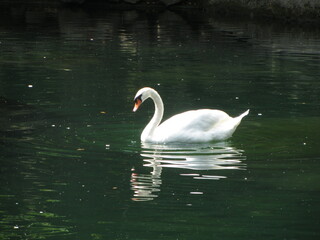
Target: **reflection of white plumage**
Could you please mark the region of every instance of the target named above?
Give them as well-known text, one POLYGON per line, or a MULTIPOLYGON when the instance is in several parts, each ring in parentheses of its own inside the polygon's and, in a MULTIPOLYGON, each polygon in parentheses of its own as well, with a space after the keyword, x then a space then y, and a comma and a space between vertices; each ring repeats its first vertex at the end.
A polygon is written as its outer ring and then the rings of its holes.
MULTIPOLYGON (((228 143, 230 142, 220 142, 216 143, 202 143, 198 144, 184 143, 158 144, 148 143, 143 143, 142 148, 141 155, 146 163, 144 166, 154 167, 154 171, 163 167, 188 169, 197 170, 210 170, 245 169, 245 164, 241 162, 246 159, 246 157, 243 150, 235 148, 228 143)), ((220 176, 221 178, 225 178, 225 176, 220 176)))
POLYGON ((152 118, 141 134, 141 141, 144 142, 163 143, 176 142, 186 142, 190 143, 197 142, 221 141, 230 138, 240 123, 242 118, 248 114, 249 110, 234 118, 231 117, 225 112, 218 110, 207 109, 193 110, 177 114, 160 124, 161 120, 162 120, 164 108, 162 100, 159 94, 152 88, 145 87, 139 90, 134 98, 135 104, 133 111, 136 111, 139 107, 146 99, 150 98, 154 101, 155 107, 155 112, 152 118))

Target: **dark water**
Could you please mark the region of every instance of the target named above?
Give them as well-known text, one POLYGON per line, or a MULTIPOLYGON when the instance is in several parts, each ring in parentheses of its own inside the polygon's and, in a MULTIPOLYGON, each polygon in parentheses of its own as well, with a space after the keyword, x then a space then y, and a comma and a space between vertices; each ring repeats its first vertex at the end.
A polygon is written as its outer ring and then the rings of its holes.
POLYGON ((320 30, 269 24, 264 25, 238 21, 225 21, 198 15, 181 15, 171 12, 102 11, 98 12, 76 9, 33 9, 18 7, 4 13, 0 25, 0 212, 0 239, 247 239, 320 239, 320 227, 320 125, 320 30), (153 111, 152 103, 147 101, 137 113, 132 113, 134 95, 138 89, 145 86, 155 87, 165 102, 165 118, 185 110, 201 108, 219 108, 234 116, 250 108, 250 115, 245 118, 232 139, 221 143, 194 145, 141 145, 139 136, 153 111))

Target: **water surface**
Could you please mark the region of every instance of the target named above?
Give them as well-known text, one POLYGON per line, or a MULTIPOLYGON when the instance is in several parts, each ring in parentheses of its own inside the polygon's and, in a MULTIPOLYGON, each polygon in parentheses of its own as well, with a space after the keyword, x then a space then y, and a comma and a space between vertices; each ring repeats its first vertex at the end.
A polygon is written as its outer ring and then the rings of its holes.
POLYGON ((46 9, 40 12, 32 8, 12 8, 0 26, 0 138, 1 146, 0 190, 1 239, 319 239, 320 161, 319 149, 320 41, 319 30, 268 24, 264 25, 238 21, 223 21, 201 15, 181 15, 171 12, 102 11, 96 12, 80 9, 46 9), (250 108, 250 115, 245 118, 231 139, 220 143, 177 145, 140 144, 140 133, 153 113, 153 104, 146 101, 137 113, 132 113, 134 95, 138 89, 145 86, 153 87, 161 94, 165 105, 165 118, 189 109, 208 108, 222 109, 234 117, 250 108))

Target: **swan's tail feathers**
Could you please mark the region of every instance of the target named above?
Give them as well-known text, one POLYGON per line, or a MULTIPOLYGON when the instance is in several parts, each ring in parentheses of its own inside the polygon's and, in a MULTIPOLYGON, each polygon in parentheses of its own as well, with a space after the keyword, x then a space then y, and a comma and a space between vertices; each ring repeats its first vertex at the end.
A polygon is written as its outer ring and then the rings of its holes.
POLYGON ((242 114, 237 117, 241 119, 244 117, 249 114, 250 109, 249 109, 243 113, 242 114))

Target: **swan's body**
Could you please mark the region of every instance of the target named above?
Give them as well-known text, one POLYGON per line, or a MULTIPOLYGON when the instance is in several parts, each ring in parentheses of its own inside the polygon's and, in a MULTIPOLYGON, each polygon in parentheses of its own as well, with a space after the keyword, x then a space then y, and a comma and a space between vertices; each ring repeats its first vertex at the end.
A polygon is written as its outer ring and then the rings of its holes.
POLYGON ((134 98, 135 104, 133 111, 137 110, 142 102, 144 102, 147 98, 151 98, 154 102, 155 106, 155 112, 152 118, 141 134, 141 142, 163 143, 178 142, 193 143, 200 142, 221 141, 230 138, 240 123, 242 118, 248 114, 249 110, 237 117, 233 118, 226 113, 220 110, 204 109, 187 111, 173 116, 161 124, 160 123, 162 119, 164 108, 162 100, 159 94, 154 89, 145 87, 139 90, 134 98))

